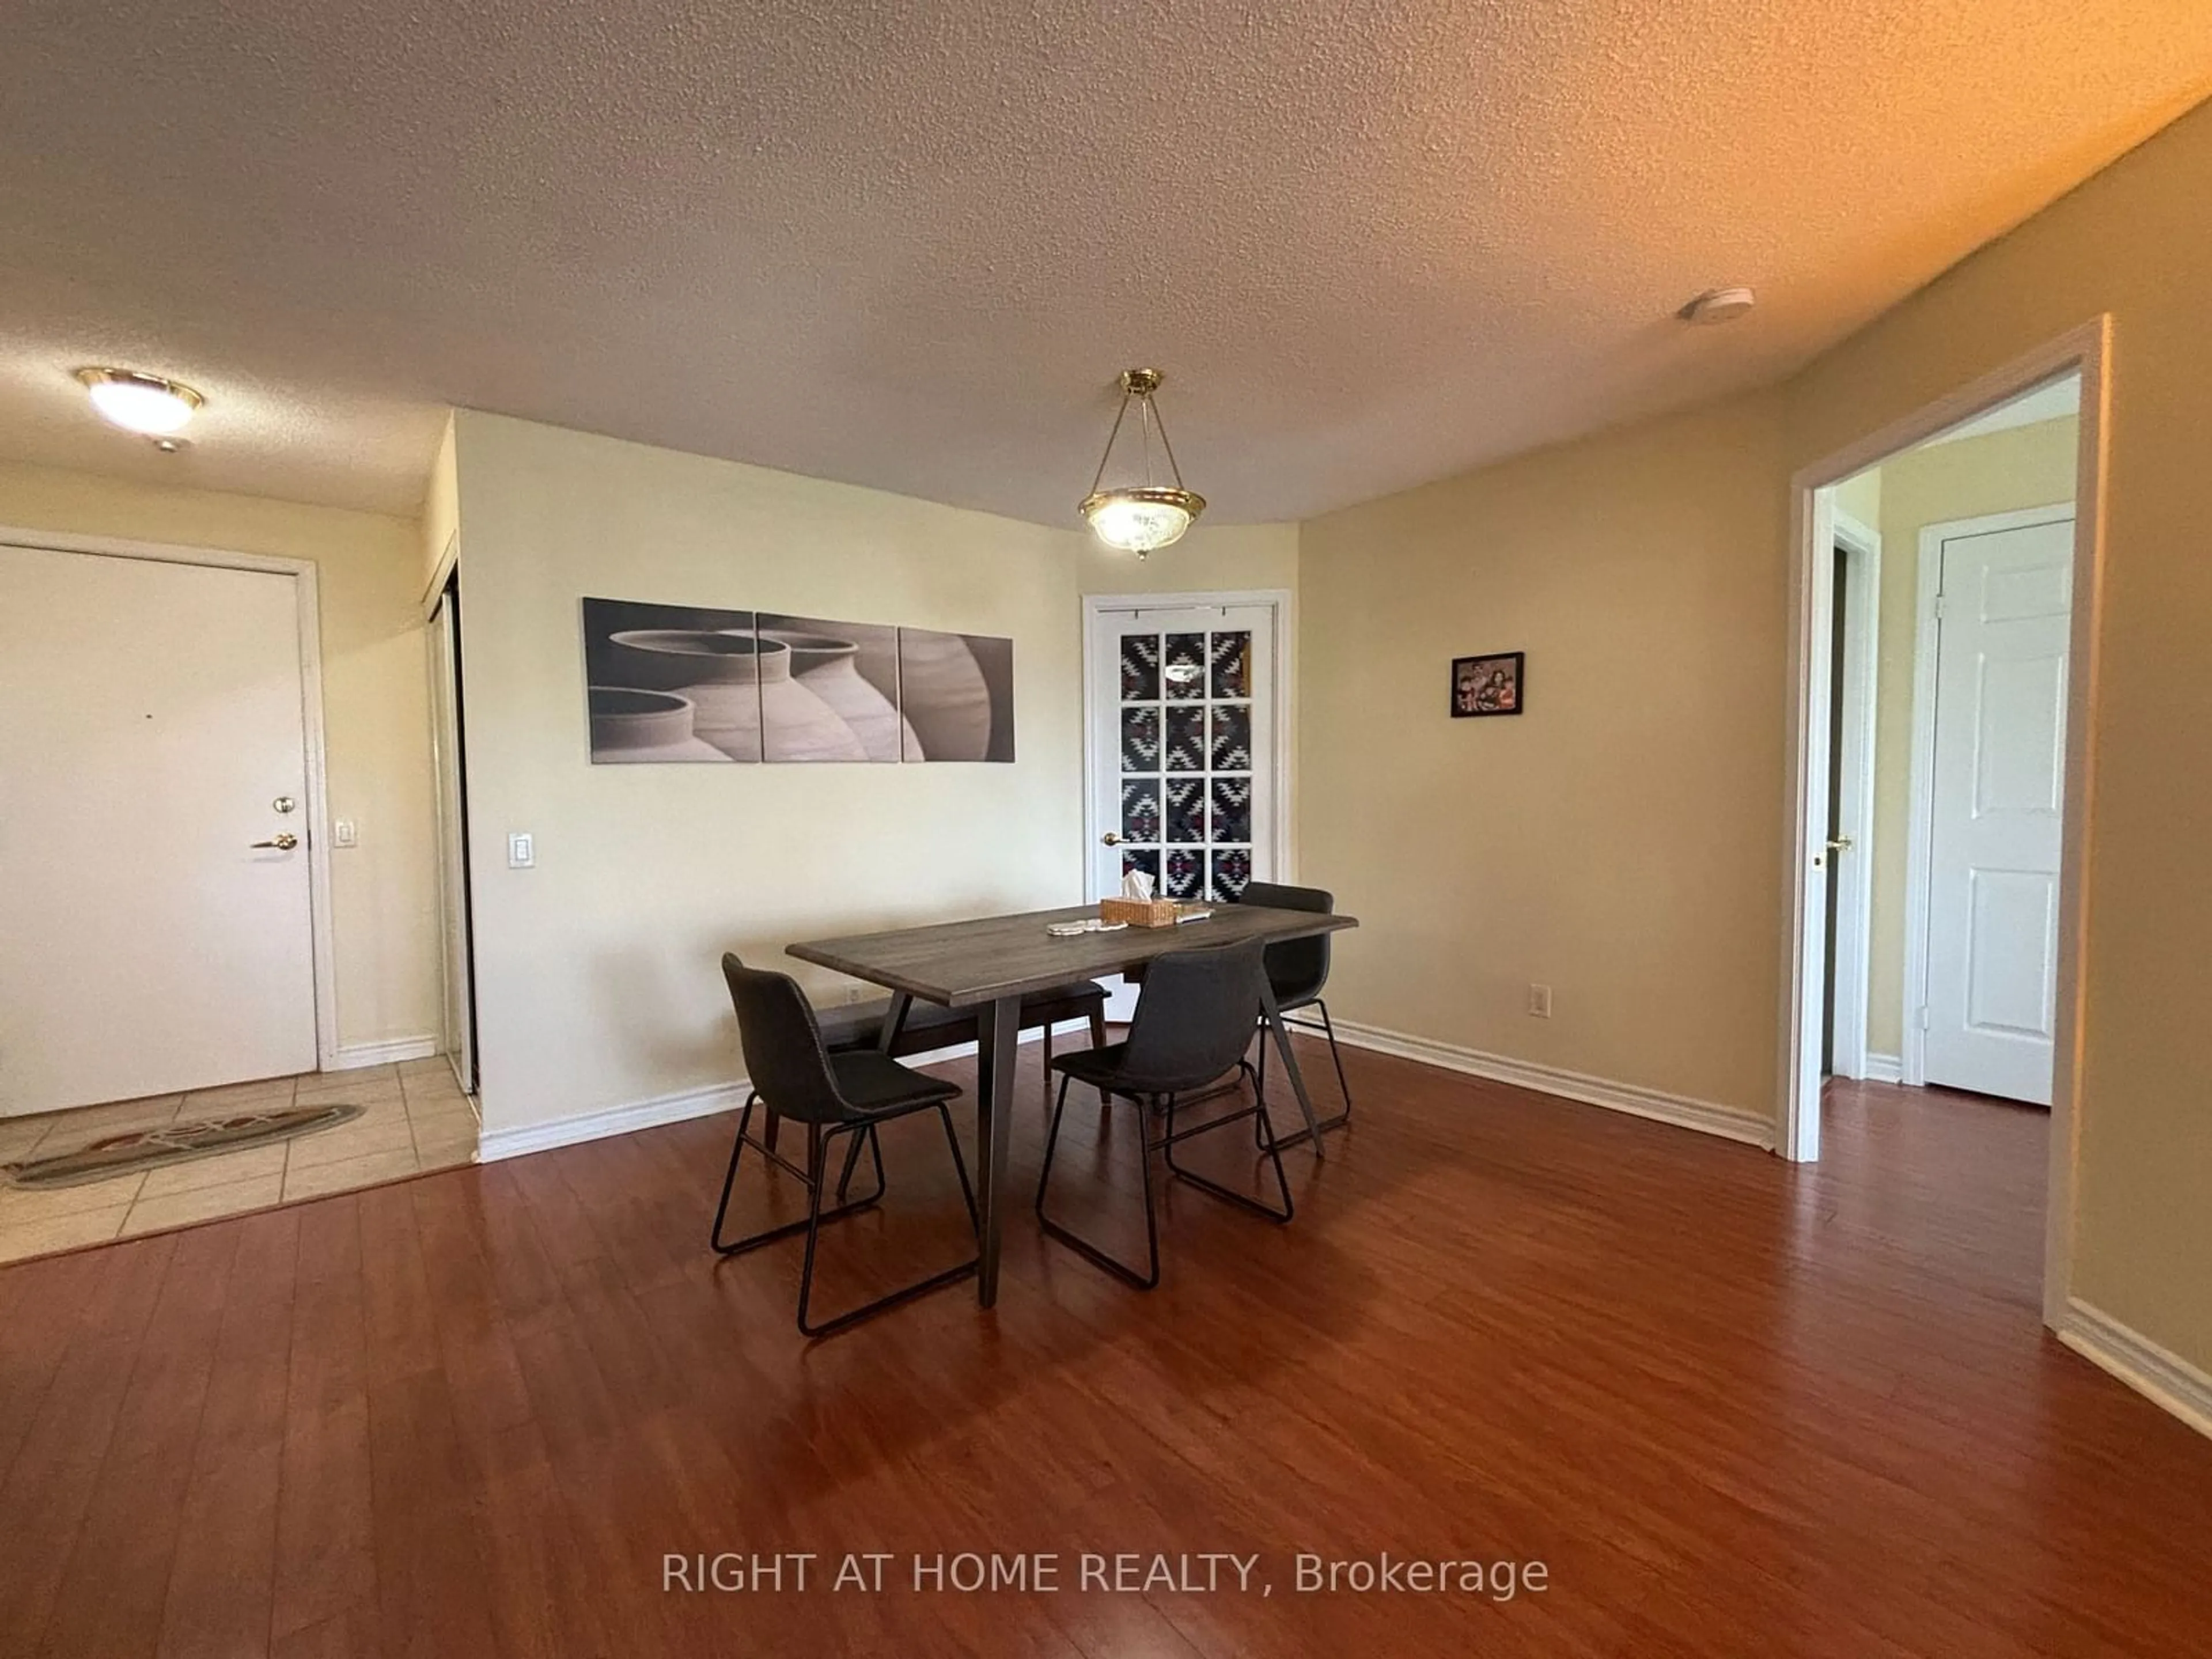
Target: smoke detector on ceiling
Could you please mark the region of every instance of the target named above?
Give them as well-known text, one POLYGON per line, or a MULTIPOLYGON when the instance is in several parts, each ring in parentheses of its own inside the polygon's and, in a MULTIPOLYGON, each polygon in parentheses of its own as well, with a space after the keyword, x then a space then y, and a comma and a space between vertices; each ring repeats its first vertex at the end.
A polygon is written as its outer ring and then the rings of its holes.
POLYGON ((1698 325, 1712 325, 1734 320, 1747 313, 1755 304, 1755 295, 1750 288, 1739 286, 1710 289, 1692 298, 1676 314, 1684 321, 1698 325))

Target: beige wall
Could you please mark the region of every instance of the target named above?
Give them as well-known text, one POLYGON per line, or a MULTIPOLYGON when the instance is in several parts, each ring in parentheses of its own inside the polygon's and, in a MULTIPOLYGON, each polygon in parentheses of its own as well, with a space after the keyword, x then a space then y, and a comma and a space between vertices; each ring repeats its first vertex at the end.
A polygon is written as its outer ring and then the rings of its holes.
POLYGON ((1836 488, 1836 505, 1839 511, 1856 520, 1861 526, 1878 534, 1881 530, 1882 472, 1880 466, 1866 470, 1840 483, 1836 488))
POLYGON ((448 545, 457 533, 459 522, 459 489, 454 417, 449 414, 433 463, 419 524, 421 591, 427 596, 428 583, 437 573, 448 545))
POLYGON ((52 469, 0 463, 0 526, 178 544, 313 560, 318 565, 330 808, 359 825, 360 845, 331 852, 338 1030, 344 1046, 422 1036, 437 1030, 439 992, 427 684, 417 599, 421 584, 416 527, 407 520, 228 494, 143 484, 52 469))
POLYGON ((1901 1052, 1904 1012, 1905 906, 1920 532, 1932 524, 2072 501, 2075 490, 2079 441, 2079 419, 2069 416, 1920 448, 1897 457, 1866 476, 1878 480, 1876 526, 1882 538, 1877 674, 1875 816, 1869 968, 1868 1042, 1871 1053, 1894 1057, 1901 1052))
POLYGON ((2212 106, 2197 111, 1770 392, 1583 442, 1316 521, 1303 544, 1305 875, 1331 885, 1371 924, 1344 946, 1344 1012, 1406 1030, 1772 1112, 1777 1103, 1788 497, 1790 475, 2103 312, 2113 317, 2105 564, 2087 878, 2087 1010, 2081 1045, 2075 1294, 2201 1367, 2212 1370, 2212 1052, 2197 1029, 2212 999, 2212 886, 2201 870, 2203 826, 2212 822, 2212 560, 2206 552, 2212 515, 2212 106), (1450 728, 1434 712, 1449 652, 1528 647, 1529 714, 1450 728), (1559 1012, 1548 1025, 1513 1013, 1518 985, 1548 975, 1559 1012))
POLYGON ((1075 554, 1078 589, 1083 594, 1295 590, 1299 574, 1299 535, 1295 525, 1214 526, 1202 520, 1180 542, 1143 560, 1107 547, 1086 532, 1071 532, 1067 541, 1075 554))
POLYGON ((738 1074, 733 1030, 716 963, 726 948, 793 972, 822 1000, 840 998, 844 983, 780 955, 796 939, 1079 900, 1083 883, 1080 593, 1169 582, 1183 588, 1289 584, 1297 563, 1295 528, 1196 532, 1143 565, 1090 557, 1085 536, 867 490, 465 411, 457 428, 478 1009, 485 1123, 495 1133, 714 1085, 738 1074), (793 611, 1010 635, 1015 640, 1018 757, 1013 765, 593 766, 588 761, 578 601, 586 595, 793 611), (512 830, 536 835, 538 867, 510 872, 503 845, 512 830))
POLYGON ((1333 890, 1364 926, 1340 941, 1332 1008, 1350 1019, 1762 1115, 1771 1111, 1778 963, 1784 570, 1780 402, 1770 395, 1591 439, 1309 522, 1301 544, 1301 876, 1333 890), (1450 719, 1446 692, 1451 657, 1510 649, 1527 652, 1526 713, 1510 718, 1450 719), (1530 981, 1553 987, 1550 1019, 1523 1012, 1530 981))

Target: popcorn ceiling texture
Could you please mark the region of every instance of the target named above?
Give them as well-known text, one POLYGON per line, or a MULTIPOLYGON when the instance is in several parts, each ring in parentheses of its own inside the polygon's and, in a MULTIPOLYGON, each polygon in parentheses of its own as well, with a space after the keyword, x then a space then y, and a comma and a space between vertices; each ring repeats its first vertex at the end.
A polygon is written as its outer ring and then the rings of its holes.
POLYGON ((14 0, 0 15, 0 455, 403 514, 417 507, 445 404, 459 404, 1065 525, 1091 475, 1124 364, 1154 362, 1171 373, 1163 401, 1186 473, 1225 520, 1298 519, 1560 438, 1782 375, 2212 92, 2212 7, 2199 0, 1829 0, 1138 1, 1096 9, 1015 0, 340 4, 189 0, 155 6, 14 0), (179 375, 210 394, 190 453, 166 459, 94 421, 67 371, 108 359, 179 375), (1761 307, 1728 330, 1685 330, 1670 315, 1692 293, 1721 282, 1756 284, 1761 307))

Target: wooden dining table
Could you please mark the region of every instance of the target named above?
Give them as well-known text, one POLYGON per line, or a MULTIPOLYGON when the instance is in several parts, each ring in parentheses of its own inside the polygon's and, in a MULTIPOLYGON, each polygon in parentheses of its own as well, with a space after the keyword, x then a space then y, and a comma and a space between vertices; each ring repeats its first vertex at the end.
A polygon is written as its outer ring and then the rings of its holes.
MULTIPOLYGON (((978 1010, 978 1135, 979 1304, 992 1307, 997 1296, 1021 1004, 1024 995, 1081 980, 1131 972, 1166 952, 1261 939, 1275 942, 1355 927, 1352 916, 1233 904, 1213 907, 1208 917, 1169 927, 1135 927, 1055 938, 1048 926, 1097 915, 1091 905, 1004 915, 789 945, 787 955, 891 990, 894 1002, 883 1026, 886 1044, 899 1027, 910 999, 978 1010)), ((1266 1022, 1307 1127, 1298 1135, 1322 1158, 1324 1125, 1315 1112, 1272 989, 1263 975, 1259 989, 1266 1022)))

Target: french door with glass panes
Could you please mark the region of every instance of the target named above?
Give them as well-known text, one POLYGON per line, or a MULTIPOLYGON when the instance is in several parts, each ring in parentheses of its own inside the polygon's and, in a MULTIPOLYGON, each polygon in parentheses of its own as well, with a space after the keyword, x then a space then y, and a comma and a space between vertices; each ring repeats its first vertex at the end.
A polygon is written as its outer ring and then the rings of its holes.
POLYGON ((1236 899, 1249 881, 1274 878, 1277 817, 1275 603, 1194 604, 1164 595, 1158 605, 1104 601, 1093 611, 1088 654, 1092 718, 1090 896, 1118 892, 1126 872, 1140 870, 1153 877, 1156 894, 1181 900, 1222 902, 1236 899))

